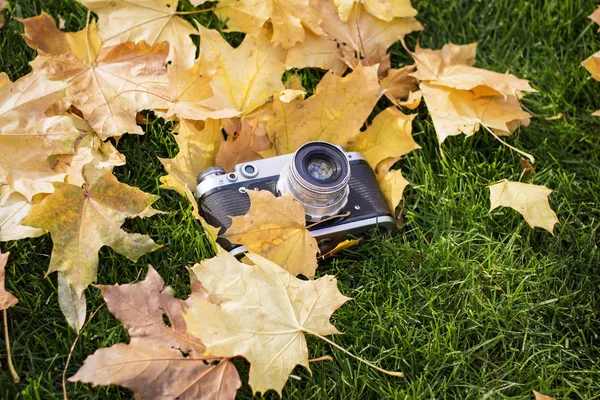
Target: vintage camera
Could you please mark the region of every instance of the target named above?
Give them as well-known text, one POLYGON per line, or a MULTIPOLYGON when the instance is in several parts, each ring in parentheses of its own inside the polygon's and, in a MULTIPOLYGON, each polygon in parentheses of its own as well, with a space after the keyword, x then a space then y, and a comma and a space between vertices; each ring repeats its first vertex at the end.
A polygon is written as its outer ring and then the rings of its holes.
MULTIPOLYGON (((197 178, 198 185, 195 190, 201 214, 209 224, 221 228, 221 234, 231 225, 231 216, 245 215, 251 206, 247 190, 267 190, 278 196, 289 193, 304 206, 307 223, 312 234, 316 239, 322 254, 327 253, 343 240, 374 231, 391 231, 396 228, 395 221, 383 195, 380 190, 373 171, 361 153, 355 152, 345 152, 342 148, 326 142, 317 141, 304 144, 295 153, 236 165, 235 170, 227 173, 221 167, 211 167, 201 172, 197 178)), ((235 246, 220 237, 219 243, 236 255, 246 250, 240 246, 235 246)))

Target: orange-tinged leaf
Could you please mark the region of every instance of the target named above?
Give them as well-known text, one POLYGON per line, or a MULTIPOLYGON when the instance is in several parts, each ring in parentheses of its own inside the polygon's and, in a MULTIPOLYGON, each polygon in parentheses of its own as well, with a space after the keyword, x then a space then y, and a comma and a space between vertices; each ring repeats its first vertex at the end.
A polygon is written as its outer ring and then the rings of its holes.
POLYGON ((5 268, 8 260, 9 252, 3 253, 0 252, 0 310, 4 310, 16 304, 17 304, 18 300, 15 296, 5 290, 5 268))
POLYGON ((316 7, 323 16, 322 28, 327 35, 307 35, 305 43, 301 43, 289 50, 286 64, 288 68, 315 67, 332 70, 338 74, 346 70, 340 64, 340 59, 353 68, 358 61, 363 65, 374 65, 381 62, 386 55, 387 49, 394 43, 411 32, 424 29, 422 25, 414 18, 395 18, 388 22, 378 19, 364 10, 364 6, 360 4, 353 8, 346 22, 341 21, 336 9, 330 1, 317 1, 316 7), (356 55, 361 55, 357 61, 356 55))
POLYGON ((164 42, 168 42, 171 49, 170 59, 174 59, 174 53, 177 52, 186 57, 186 66, 189 67, 193 64, 196 52, 196 48, 190 36, 199 34, 191 24, 176 14, 179 0, 77 0, 82 4, 98 15, 98 27, 100 36, 106 45, 110 46, 128 42, 139 42, 144 41, 152 46, 164 42))
POLYGON ((399 100, 408 98, 412 92, 418 91, 418 80, 410 75, 415 69, 415 65, 408 66, 398 69, 390 69, 387 74, 383 79, 380 80, 381 87, 386 90, 386 95, 392 102, 397 103, 399 100))
MULTIPOLYGON (((214 96, 201 102, 199 104, 212 110, 226 109, 231 110, 237 110, 239 114, 247 114, 266 103, 275 94, 281 92, 284 88, 281 77, 285 71, 285 64, 286 50, 273 47, 267 38, 265 30, 256 39, 247 35, 241 45, 236 48, 231 47, 216 30, 207 29, 198 25, 201 35, 200 52, 205 59, 214 61, 218 68, 210 83, 214 96)), ((203 119, 198 117, 194 119, 203 119)))
POLYGON ((182 313, 189 307, 189 303, 174 298, 170 289, 165 287, 162 279, 153 268, 149 267, 147 278, 139 283, 113 286, 99 286, 110 312, 123 323, 131 338, 130 344, 120 343, 108 348, 100 349, 86 359, 85 363, 73 377, 68 380, 72 382, 84 382, 102 385, 116 384, 132 390, 138 399, 194 399, 203 398, 234 399, 237 390, 241 385, 236 369, 229 360, 223 360, 217 365, 210 364, 210 359, 203 357, 204 346, 200 340, 186 333, 186 324, 182 313), (168 318, 170 325, 163 323, 163 315, 168 318))
POLYGON ((364 155, 368 162, 374 170, 380 162, 388 158, 398 158, 420 147, 414 140, 412 136, 412 122, 416 114, 408 115, 402 113, 394 107, 389 107, 376 116, 372 123, 365 131, 360 133, 349 142, 348 150, 360 152, 364 155))
POLYGON ((60 82, 49 81, 42 73, 29 74, 12 83, 5 73, 0 73, 0 184, 8 184, 14 190, 22 194, 29 202, 37 193, 49 193, 53 190, 51 182, 63 181, 65 174, 53 171, 47 159, 53 154, 73 154, 74 144, 79 134, 70 117, 64 116, 46 116, 44 112, 53 104, 62 99, 66 85, 60 82))
POLYGON ((453 89, 440 86, 433 86, 423 82, 419 85, 432 118, 440 144, 444 142, 447 137, 463 133, 468 136, 473 135, 483 126, 493 130, 502 132, 507 135, 516 128, 508 125, 514 121, 524 120, 530 117, 529 113, 523 111, 516 96, 493 96, 479 97, 470 91, 453 89))
POLYGON ((404 189, 409 183, 403 176, 400 170, 395 170, 377 174, 377 181, 390 209, 394 211, 402 199, 404 189))
POLYGON ((230 120, 238 127, 236 132, 228 132, 227 140, 223 140, 219 147, 216 157, 215 163, 227 171, 232 171, 237 164, 261 159, 259 152, 269 150, 272 146, 268 136, 264 124, 260 122, 260 117, 252 117, 254 118, 236 119, 230 120))
POLYGON ((322 17, 312 4, 312 0, 266 0, 262 1, 250 0, 239 0, 228 10, 227 15, 238 28, 254 37, 258 37, 263 26, 266 22, 270 22, 273 30, 273 35, 271 40, 275 46, 281 46, 285 48, 293 47, 298 42, 303 42, 305 37, 305 28, 317 34, 324 34, 320 27, 322 17))
POLYGON ((342 78, 332 73, 327 74, 317 86, 315 94, 305 100, 297 100, 287 103, 275 99, 273 106, 275 117, 267 123, 266 127, 270 139, 274 146, 272 150, 262 153, 263 156, 280 155, 293 152, 299 147, 308 141, 321 140, 340 145, 347 145, 349 139, 357 134, 374 107, 383 92, 378 82, 377 71, 377 66, 363 67, 359 65, 356 70, 342 78))
POLYGON ((246 255, 255 265, 248 265, 240 262, 227 252, 221 252, 215 257, 193 267, 193 271, 208 293, 208 299, 202 294, 192 293, 192 305, 184 314, 189 333, 200 338, 206 346, 208 355, 219 355, 228 357, 243 356, 250 362, 249 383, 253 391, 263 393, 272 388, 280 394, 288 376, 297 364, 309 369, 308 352, 304 333, 326 335, 340 333, 329 321, 333 312, 349 299, 339 292, 336 279, 328 274, 320 279, 306 281, 298 279, 274 263, 253 253, 246 255))
POLYGON ((394 18, 400 17, 403 18, 417 16, 417 11, 412 6, 410 0, 333 0, 338 10, 340 17, 343 21, 347 21, 350 15, 352 10, 360 4, 364 5, 367 12, 379 19, 386 21, 390 21, 394 18))
POLYGON ((245 245, 249 250, 257 253, 276 263, 293 275, 301 274, 308 277, 314 276, 317 265, 318 244, 306 228, 306 224, 304 207, 290 195, 278 197, 267 191, 248 191, 251 204, 247 215, 232 217, 232 225, 220 236, 233 243, 245 245))
POLYGON ((180 151, 174 159, 159 159, 168 174, 160 178, 162 188, 176 191, 187 199, 192 204, 194 217, 203 221, 199 214, 197 200, 193 195, 196 185, 196 176, 206 168, 214 166, 216 154, 222 139, 221 124, 218 120, 195 121, 182 119, 179 125, 178 134, 174 136, 180 151))
POLYGON ((553 234, 554 225, 559 222, 556 213, 551 209, 548 198, 552 190, 544 186, 514 182, 504 180, 496 184, 490 186, 490 212, 500 206, 512 208, 522 214, 526 221, 532 228, 537 227, 541 227, 553 234))
POLYGON ((584 61, 583 60, 582 64, 589 72, 595 80, 600 81, 600 51, 594 54, 584 61))
POLYGON ((54 244, 48 272, 60 271, 64 273, 68 283, 74 287, 78 296, 90 283, 96 281, 99 249, 104 246, 112 247, 116 252, 125 256, 134 261, 142 255, 160 248, 150 237, 139 234, 130 234, 119 228, 127 218, 149 214, 150 206, 158 197, 144 193, 138 189, 121 183, 112 175, 106 174, 88 186, 81 187, 63 183, 54 183, 55 191, 40 203, 33 206, 28 216, 21 221, 22 224, 50 231, 54 244))
MULTIPOLYGON (((48 79, 68 83, 67 98, 76 108, 80 110, 90 125, 103 140, 112 136, 119 136, 125 133, 143 134, 143 130, 136 124, 136 112, 146 108, 151 104, 147 94, 160 92, 168 83, 167 73, 165 65, 169 47, 166 42, 151 46, 143 42, 136 44, 128 42, 114 46, 104 46, 98 52, 96 58, 90 51, 90 57, 82 60, 73 52, 61 53, 62 47, 53 46, 45 47, 49 52, 39 48, 37 57, 31 64, 35 71, 47 70, 48 79)), ((57 29, 51 17, 42 15, 37 21, 24 20, 24 25, 46 24, 44 32, 57 37, 63 37, 64 42, 74 34, 63 32, 57 29)), ((90 25, 82 31, 87 34, 75 36, 80 40, 86 40, 95 43, 99 40, 96 25, 90 25)), ((31 40, 27 43, 35 48, 38 43, 31 40)))

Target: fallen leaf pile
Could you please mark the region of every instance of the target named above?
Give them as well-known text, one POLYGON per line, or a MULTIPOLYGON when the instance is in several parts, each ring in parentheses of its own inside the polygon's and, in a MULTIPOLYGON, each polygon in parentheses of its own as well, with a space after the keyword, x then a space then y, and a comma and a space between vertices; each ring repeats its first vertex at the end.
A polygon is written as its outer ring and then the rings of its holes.
MULTIPOLYGON (((291 153, 309 141, 322 140, 365 154, 391 210, 396 210, 408 182, 393 164, 420 147, 412 137, 413 115, 401 110, 416 110, 424 98, 441 144, 449 135, 474 135, 482 126, 497 138, 509 135, 532 117, 519 103, 525 93, 534 92, 527 80, 474 67, 476 45, 446 45, 440 50, 415 49, 413 66, 392 66, 388 49, 411 32, 423 29, 409 0, 222 0, 210 10, 221 20, 227 31, 246 34, 239 46, 234 47, 216 30, 206 28, 193 19, 194 12, 178 12, 178 0, 78 0, 91 11, 86 26, 78 32, 63 32, 48 13, 22 20, 25 42, 38 53, 31 62, 32 72, 13 82, 0 72, 0 242, 50 234, 54 245, 47 272, 58 272, 59 305, 71 327, 80 332, 86 317, 85 289, 97 279, 99 249, 106 246, 134 261, 161 247, 151 237, 122 230, 125 219, 150 217, 160 212, 151 207, 158 197, 117 181, 112 171, 127 162, 116 147, 124 134, 144 135, 139 112, 145 111, 174 124, 173 135, 180 152, 173 158, 160 160, 166 172, 160 179, 163 188, 175 190, 188 200, 214 246, 217 256, 192 268, 192 296, 179 301, 151 267, 144 282, 119 286, 98 286, 109 309, 129 332, 131 341, 96 351, 70 380, 102 385, 117 384, 133 390, 138 398, 233 398, 241 383, 231 359, 240 356, 250 361, 250 384, 254 392, 281 391, 295 365, 309 366, 305 333, 339 347, 324 336, 339 333, 328 321, 333 312, 349 299, 339 292, 334 276, 315 278, 319 248, 306 226, 303 207, 291 197, 277 197, 267 192, 250 193, 251 206, 247 216, 237 216, 221 237, 251 250, 241 263, 215 243, 219 231, 202 220, 193 193, 199 172, 214 165, 230 170, 238 163, 291 153), (308 95, 298 75, 289 69, 307 67, 325 71, 313 94, 308 95)), ((493 209, 503 205, 520 211, 530 225, 552 230, 558 220, 548 204, 549 188, 505 181, 490 188, 493 209)), ((1 304, 11 305, 16 301, 0 288, 1 304)), ((342 243, 332 253, 355 244, 358 240, 342 243)), ((592 62, 585 61, 589 70, 597 72, 592 62)), ((206 8, 203 0, 189 2, 206 8)), ((361 360, 384 373, 394 374, 361 360)))
MULTIPOLYGON (((582 62, 582 66, 583 66, 588 70, 591 75, 596 81, 600 81, 600 50, 589 57, 589 58, 582 62)), ((589 15, 589 19, 600 25, 600 5, 591 15, 589 15)), ((595 116, 600 116, 600 110, 599 110, 591 114, 595 116)))

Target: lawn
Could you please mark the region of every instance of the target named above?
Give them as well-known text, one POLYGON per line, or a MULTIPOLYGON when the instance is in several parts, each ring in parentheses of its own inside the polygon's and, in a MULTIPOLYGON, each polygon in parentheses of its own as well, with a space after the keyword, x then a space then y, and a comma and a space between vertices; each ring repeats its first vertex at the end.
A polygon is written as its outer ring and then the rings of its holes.
MULTIPOLYGON (((591 0, 412 0, 425 30, 406 39, 409 47, 440 48, 449 41, 460 44, 480 41, 477 66, 529 79, 539 92, 525 97, 524 104, 535 116, 528 128, 521 128, 508 142, 535 155, 536 176, 526 181, 517 155, 482 131, 472 138, 454 137, 446 141, 441 152, 425 105, 419 107, 413 134, 423 149, 411 153, 399 164, 410 183, 401 210, 401 230, 392 236, 374 238, 321 265, 317 274, 336 274, 343 294, 355 298, 334 314, 333 323, 346 334, 334 337, 333 341, 389 370, 403 370, 406 379, 388 377, 363 365, 315 338, 307 338, 311 357, 332 355, 335 361, 312 363, 312 373, 297 367, 283 390, 284 398, 352 399, 409 398, 464 399, 533 399, 532 389, 562 399, 600 399, 600 250, 600 120, 589 115, 600 106, 600 82, 593 81, 579 63, 600 48, 600 33, 587 17, 596 7, 591 0), (544 185, 554 190, 550 201, 560 220, 553 236, 541 229, 531 229, 517 212, 503 207, 490 213, 488 185, 504 178, 544 185)), ((11 251, 6 285, 21 301, 8 311, 14 362, 22 380, 15 385, 7 372, 4 343, 0 340, 0 398, 48 399, 62 397, 61 376, 75 333, 68 328, 58 306, 55 274, 45 277, 52 245, 49 234, 40 238, 1 244, 2 251, 11 251)), ((101 251, 98 282, 105 284, 128 283, 146 275, 147 264, 152 264, 180 298, 190 294, 186 266, 211 256, 199 225, 194 219, 188 202, 174 192, 159 189, 159 177, 165 173, 157 157, 172 157, 179 151, 164 121, 157 120, 147 127, 145 136, 126 135, 117 147, 127 158, 127 165, 114 170, 119 180, 161 197, 156 207, 171 213, 126 223, 126 229, 147 234, 165 246, 134 263, 106 248, 101 251)), ((0 33, 0 69, 15 79, 27 73, 34 54, 21 39, 22 25, 13 18, 36 16, 42 11, 64 18, 68 31, 83 28, 87 11, 72 0, 9 0, 11 17, 0 33)), ((104 306, 92 319, 74 350, 67 376, 74 374, 87 356, 99 348, 129 340, 125 330, 104 306)), ((116 386, 95 388, 85 384, 67 384, 70 398, 131 399, 132 393, 116 386)), ((86 291, 90 313, 103 304, 99 291, 91 287, 86 291)), ((410 61, 400 43, 391 48, 394 67, 410 61)), ((300 70, 308 89, 314 88, 321 74, 300 70)), ((219 23, 211 14, 200 14, 199 21, 213 28, 219 23)), ((243 381, 247 381, 248 363, 236 359, 243 381)), ((253 397, 246 384, 237 395, 242 399, 253 397)), ((272 391, 265 398, 277 398, 272 391)))

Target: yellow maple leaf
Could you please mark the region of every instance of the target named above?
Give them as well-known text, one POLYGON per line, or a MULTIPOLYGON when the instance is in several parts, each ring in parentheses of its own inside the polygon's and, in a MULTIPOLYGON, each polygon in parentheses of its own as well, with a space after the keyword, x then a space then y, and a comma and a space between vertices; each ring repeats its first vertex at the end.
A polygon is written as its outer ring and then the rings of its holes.
POLYGON ((503 74, 474 67, 470 65, 474 60, 477 43, 460 46, 449 43, 440 50, 421 49, 419 45, 412 54, 418 70, 412 76, 431 85, 436 85, 463 90, 471 90, 477 96, 491 96, 495 95, 516 96, 523 92, 535 92, 527 80, 520 79, 510 74, 503 74))
POLYGON ((314 67, 331 70, 339 74, 345 70, 348 65, 352 67, 358 62, 366 66, 382 62, 388 48, 394 43, 411 32, 424 29, 422 25, 414 18, 395 18, 389 21, 383 21, 364 11, 363 5, 360 4, 353 8, 346 22, 341 21, 336 9, 330 1, 320 1, 317 5, 319 11, 323 16, 322 28, 327 35, 316 35, 308 32, 305 41, 289 50, 286 62, 288 68, 314 67))
POLYGON ((246 254, 255 265, 245 265, 227 252, 221 252, 215 257, 193 267, 194 273, 208 292, 208 299, 202 294, 192 293, 192 306, 183 314, 189 332, 202 340, 208 350, 206 354, 230 357, 243 356, 250 362, 249 383, 253 391, 263 393, 272 388, 280 394, 288 376, 297 364, 309 369, 308 356, 305 333, 319 336, 340 333, 329 321, 333 312, 350 299, 339 292, 336 279, 329 274, 319 279, 306 281, 298 279, 274 263, 253 253, 246 254))
POLYGON ((106 46, 110 46, 128 42, 146 42, 151 46, 167 41, 170 46, 169 60, 173 58, 176 51, 186 58, 185 64, 188 68, 193 64, 196 52, 196 48, 190 36, 199 34, 191 24, 177 15, 178 0, 77 0, 82 4, 98 15, 98 27, 100 36, 106 46))
POLYGON ((403 176, 400 170, 394 170, 383 173, 379 173, 376 175, 379 186, 383 194, 390 209, 395 215, 395 210, 402 198, 404 190, 409 183, 403 176))
POLYGON ((12 83, 5 73, 0 73, 0 184, 9 184, 12 189, 19 192, 29 201, 38 193, 51 193, 53 189, 51 182, 62 181, 66 174, 54 171, 48 160, 50 156, 57 154, 74 154, 74 144, 79 134, 70 117, 64 116, 46 116, 45 111, 54 103, 63 98, 66 85, 60 82, 49 81, 43 73, 31 73, 12 83))
POLYGON ((200 53, 205 59, 215 62, 217 69, 210 83, 214 96, 199 103, 212 110, 227 109, 237 110, 239 114, 247 114, 266 103, 275 94, 285 89, 281 79, 285 69, 285 62, 286 51, 280 48, 273 47, 268 40, 266 32, 262 32, 256 39, 247 35, 241 45, 236 48, 231 47, 217 31, 205 28, 198 25, 201 34, 200 53))
POLYGON ((410 0, 333 0, 333 2, 337 7, 340 17, 343 21, 347 21, 353 9, 358 7, 358 4, 362 4, 369 13, 379 19, 386 21, 390 21, 394 18, 400 17, 403 18, 417 16, 417 11, 412 6, 410 0))
POLYGON ((232 217, 232 225, 221 236, 232 243, 245 245, 249 250, 257 253, 276 263, 293 275, 301 274, 308 277, 313 277, 317 266, 318 244, 306 228, 306 224, 304 207, 290 195, 278 197, 267 191, 247 191, 250 198, 250 209, 246 215, 232 217))
POLYGON ((150 215, 152 210, 150 206, 158 197, 144 193, 138 189, 121 183, 111 174, 106 174, 88 186, 81 187, 63 183, 54 183, 55 188, 54 193, 48 196, 40 203, 33 206, 28 216, 21 221, 22 224, 46 230, 51 233, 54 244, 48 273, 59 271, 64 273, 68 283, 75 288, 77 295, 81 294, 88 285, 96 280, 99 248, 110 245, 117 253, 124 255, 134 261, 142 255, 160 248, 150 237, 139 234, 130 234, 119 228, 127 218, 150 215))
POLYGON ((179 124, 178 133, 174 136, 179 148, 177 156, 171 159, 159 159, 168 174, 159 178, 163 184, 161 188, 175 190, 190 201, 194 209, 194 214, 199 217, 197 201, 193 195, 196 185, 196 177, 200 172, 209 167, 214 166, 216 155, 222 139, 221 124, 218 120, 197 121, 182 119, 179 124))
POLYGON ((377 115, 370 126, 363 132, 350 139, 349 143, 348 150, 360 152, 364 155, 371 167, 375 170, 380 162, 388 158, 393 158, 397 161, 402 156, 420 147, 414 140, 412 136, 412 122, 416 114, 411 115, 407 115, 401 112, 394 107, 389 107, 377 115))
POLYGON ((273 106, 275 117, 267 122, 266 128, 270 139, 274 146, 272 150, 261 153, 263 156, 280 155, 293 152, 304 143, 316 140, 320 140, 340 145, 347 145, 348 139, 357 134, 379 99, 383 92, 378 82, 377 71, 377 66, 365 67, 359 65, 353 72, 344 77, 340 77, 332 73, 328 73, 317 86, 315 94, 305 100, 297 100, 287 103, 275 99, 273 106))
POLYGON ((148 93, 157 93, 168 84, 165 62, 169 50, 166 42, 151 46, 143 42, 136 44, 129 42, 114 46, 103 46, 96 52, 93 45, 86 56, 79 47, 71 43, 76 39, 92 43, 99 43, 98 33, 94 23, 83 29, 84 35, 76 35, 63 32, 56 28, 54 20, 46 14, 24 20, 25 27, 30 27, 26 40, 29 46, 38 50, 38 56, 31 64, 35 71, 46 70, 49 79, 65 82, 69 85, 67 89, 67 98, 83 115, 90 125, 103 140, 112 136, 119 136, 125 133, 143 134, 142 129, 136 124, 135 115, 137 111, 147 108, 149 104, 148 93), (45 39, 46 34, 64 38, 51 41, 45 39), (61 53, 69 45, 75 52, 61 53))
POLYGON ((267 0, 258 2, 254 0, 240 0, 229 9, 227 15, 238 28, 254 37, 258 37, 265 22, 270 22, 273 30, 273 35, 271 40, 275 46, 281 46, 285 48, 293 47, 298 42, 304 42, 305 28, 317 34, 325 34, 320 27, 323 18, 313 4, 314 0, 267 0))
POLYGON ((504 180, 489 187, 490 193, 490 212, 501 206, 506 207, 510 207, 522 214, 528 224, 532 227, 541 227, 553 234, 554 225, 559 222, 556 214, 550 207, 548 197, 553 191, 544 186, 514 182, 504 180))
POLYGON ((471 91, 448 88, 441 86, 435 86, 422 82, 420 87, 433 121, 440 145, 447 137, 463 133, 468 136, 472 135, 484 126, 491 130, 507 135, 517 127, 509 126, 510 122, 525 120, 531 115, 523 110, 516 96, 493 96, 479 97, 471 91))

